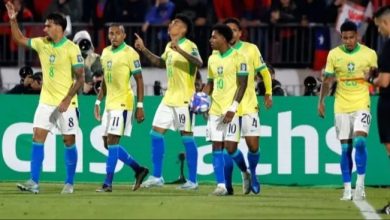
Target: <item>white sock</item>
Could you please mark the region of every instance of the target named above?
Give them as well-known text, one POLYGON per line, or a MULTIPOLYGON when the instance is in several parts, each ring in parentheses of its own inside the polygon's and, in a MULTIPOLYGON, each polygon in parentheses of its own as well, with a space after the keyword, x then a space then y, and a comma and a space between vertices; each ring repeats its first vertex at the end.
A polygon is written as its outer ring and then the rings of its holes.
POLYGON ((363 186, 364 186, 365 174, 360 174, 362 175, 358 174, 357 177, 356 185, 363 186))
POLYGON ((218 187, 222 187, 226 189, 226 187, 225 183, 218 183, 217 185, 218 187))
POLYGON ((350 190, 348 191, 352 190, 351 186, 351 182, 344 182, 344 190, 350 190))

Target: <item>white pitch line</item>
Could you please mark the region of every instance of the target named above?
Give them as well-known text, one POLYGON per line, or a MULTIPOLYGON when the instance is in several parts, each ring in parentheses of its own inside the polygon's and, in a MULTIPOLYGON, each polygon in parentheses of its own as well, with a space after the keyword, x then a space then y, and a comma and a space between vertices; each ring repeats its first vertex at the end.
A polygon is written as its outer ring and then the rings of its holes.
POLYGON ((381 219, 381 218, 377 213, 376 211, 368 202, 364 200, 358 201, 353 200, 353 202, 355 205, 360 211, 364 218, 365 219, 381 219))

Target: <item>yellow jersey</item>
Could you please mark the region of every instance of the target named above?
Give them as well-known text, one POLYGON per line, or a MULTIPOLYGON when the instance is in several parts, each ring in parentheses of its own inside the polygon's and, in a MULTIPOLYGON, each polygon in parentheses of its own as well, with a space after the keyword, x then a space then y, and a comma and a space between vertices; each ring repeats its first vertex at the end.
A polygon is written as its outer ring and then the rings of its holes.
POLYGON ((215 52, 209 57, 208 64, 208 80, 213 80, 213 90, 211 95, 212 103, 209 112, 210 115, 215 115, 220 116, 226 113, 228 109, 231 105, 233 103, 237 88, 237 76, 248 75, 248 65, 245 56, 240 53, 236 50, 231 48, 221 55, 220 52, 215 52))
MULTIPOLYGON (((175 51, 171 48, 171 41, 166 46, 165 50, 161 57, 166 63, 167 78, 168 78, 167 90, 164 96, 162 101, 165 105, 175 107, 187 106, 189 103, 191 98, 195 92, 195 85, 196 73, 197 69, 195 65, 191 63, 183 56, 179 53, 175 51)), ((190 54, 196 56, 200 56, 196 44, 186 38, 182 38, 177 42, 181 49, 190 54)))
POLYGON ((327 77, 336 77, 337 85, 335 96, 335 102, 334 109, 335 113, 347 113, 362 110, 370 110, 369 84, 364 79, 364 72, 369 70, 370 67, 377 67, 377 56, 375 51, 358 43, 354 50, 349 51, 342 45, 331 50, 328 55, 324 76, 327 77))
MULTIPOLYGON (((28 39, 28 46, 37 52, 40 60, 43 76, 41 93, 39 102, 47 105, 58 106, 68 93, 73 84, 74 79, 73 78, 72 70, 76 68, 84 68, 84 61, 79 48, 76 44, 64 37, 57 43, 51 42, 45 37, 38 37, 28 39)), ((77 107, 77 94, 72 98, 70 106, 77 107)))
POLYGON ((137 74, 141 74, 141 66, 140 62, 139 55, 132 47, 123 42, 121 45, 114 49, 110 46, 104 48, 101 58, 101 62, 104 72, 104 77, 106 88, 106 106, 105 104, 107 110, 132 110, 134 105, 134 94, 131 87, 131 76, 137 74))
MULTIPOLYGON (((257 46, 251 43, 247 42, 239 41, 232 47, 245 56, 248 64, 248 78, 247 87, 245 93, 241 102, 238 108, 237 115, 244 115, 258 112, 259 108, 258 109, 258 104, 256 92, 256 74, 262 70, 268 68, 264 62, 260 52, 257 46)), ((268 94, 272 93, 271 90, 271 85, 266 87, 268 94)))

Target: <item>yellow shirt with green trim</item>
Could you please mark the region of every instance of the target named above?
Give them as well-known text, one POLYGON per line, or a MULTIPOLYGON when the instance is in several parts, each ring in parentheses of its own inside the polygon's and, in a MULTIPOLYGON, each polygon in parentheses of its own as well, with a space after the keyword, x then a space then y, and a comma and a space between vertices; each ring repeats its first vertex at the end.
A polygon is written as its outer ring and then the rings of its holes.
POLYGON ((223 54, 219 53, 214 53, 209 57, 208 64, 208 80, 213 80, 213 91, 211 95, 212 103, 209 112, 210 115, 215 115, 220 116, 226 113, 228 109, 233 103, 237 88, 237 76, 242 76, 248 75, 248 65, 245 56, 240 53, 236 50, 231 48, 223 54))
POLYGON ((139 54, 130 46, 123 42, 122 44, 115 49, 111 46, 105 47, 102 53, 101 61, 104 72, 104 77, 106 88, 106 106, 105 104, 107 110, 132 110, 134 105, 134 94, 131 87, 131 76, 137 74, 141 74, 141 66, 139 54))
MULTIPOLYGON (((64 37, 57 43, 51 42, 45 37, 38 37, 28 39, 28 46, 37 52, 40 60, 43 76, 41 93, 39 102, 45 104, 53 106, 58 106, 68 93, 74 82, 72 70, 79 68, 84 68, 84 61, 79 48, 76 44, 64 37)), ((77 107, 77 94, 72 98, 70 106, 77 107)))
POLYGON ((335 113, 347 113, 362 110, 370 110, 369 84, 364 79, 364 72, 369 70, 370 67, 377 67, 377 56, 375 51, 358 43, 354 50, 350 51, 347 50, 344 45, 335 48, 330 51, 328 56, 324 76, 327 77, 335 77, 337 81, 337 86, 335 96, 335 100, 334 109, 335 113))
MULTIPOLYGON (((166 63, 166 70, 168 79, 167 90, 164 96, 162 101, 165 105, 175 107, 187 106, 189 102, 195 91, 195 83, 197 67, 193 64, 189 62, 186 58, 179 53, 175 51, 171 48, 171 41, 166 46, 165 50, 161 57, 166 63)), ((200 56, 196 44, 189 40, 185 38, 181 38, 178 42, 179 47, 186 52, 192 55, 196 56, 200 56)))
POLYGON ((257 46, 251 43, 247 42, 239 41, 232 47, 245 56, 248 64, 248 78, 247 87, 245 93, 241 102, 238 108, 237 115, 244 115, 258 112, 259 108, 258 109, 258 104, 256 92, 256 86, 255 82, 256 78, 256 73, 261 71, 267 68, 264 62, 260 52, 257 46))

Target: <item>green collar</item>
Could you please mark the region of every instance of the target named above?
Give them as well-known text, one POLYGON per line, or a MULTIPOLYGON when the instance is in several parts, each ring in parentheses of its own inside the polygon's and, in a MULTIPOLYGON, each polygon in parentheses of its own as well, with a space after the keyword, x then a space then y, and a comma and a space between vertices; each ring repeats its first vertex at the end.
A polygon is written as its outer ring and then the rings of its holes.
POLYGON ((233 45, 233 48, 237 50, 241 48, 243 44, 243 42, 241 41, 239 41, 234 44, 236 45, 233 45))
POLYGON ((114 49, 111 45, 111 49, 113 53, 116 53, 120 51, 124 48, 125 48, 126 44, 125 42, 121 42, 123 43, 121 44, 116 48, 114 49))
POLYGON ((356 47, 351 51, 346 48, 345 45, 341 45, 340 48, 341 50, 348 54, 353 54, 359 51, 361 47, 359 43, 357 43, 356 47))
POLYGON ((67 40, 68 39, 64 36, 59 42, 55 43, 56 42, 51 42, 52 46, 55 47, 59 47, 63 45, 67 40))
POLYGON ((179 45, 186 41, 186 39, 187 38, 183 37, 182 38, 178 40, 178 43, 179 45))
POLYGON ((232 53, 234 49, 231 47, 226 51, 226 52, 222 54, 223 53, 218 52, 220 53, 220 57, 223 58, 224 58, 228 56, 232 53))

